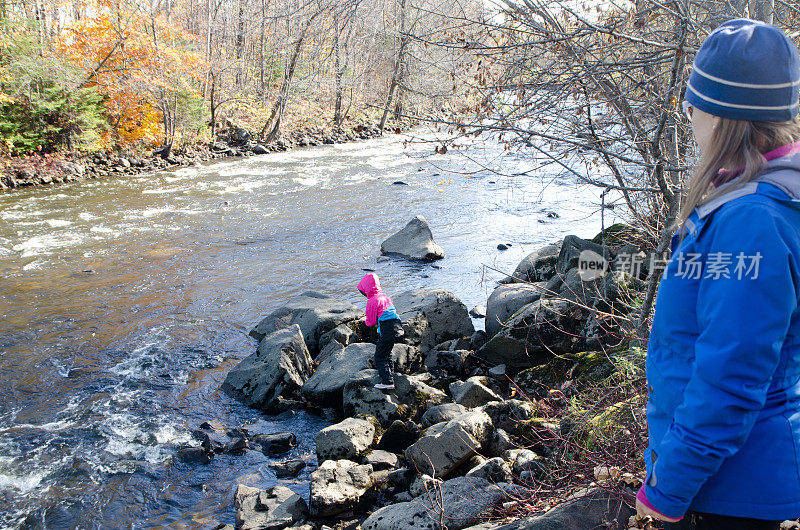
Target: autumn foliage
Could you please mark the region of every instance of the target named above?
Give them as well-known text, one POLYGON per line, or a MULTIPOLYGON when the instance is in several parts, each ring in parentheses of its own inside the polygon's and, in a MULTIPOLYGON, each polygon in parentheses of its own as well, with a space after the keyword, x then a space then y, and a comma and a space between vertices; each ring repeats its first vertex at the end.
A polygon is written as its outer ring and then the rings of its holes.
POLYGON ((7 139, 5 149, 13 153, 73 146, 57 125, 62 121, 65 128, 74 116, 55 116, 64 105, 55 104, 54 100, 66 98, 87 103, 89 107, 79 110, 104 116, 104 123, 87 123, 73 132, 84 134, 90 129, 96 133, 92 145, 80 145, 85 148, 103 148, 113 144, 137 144, 152 145, 171 142, 184 133, 185 127, 200 128, 190 118, 195 119, 201 114, 186 111, 203 103, 197 89, 207 69, 206 61, 192 49, 197 37, 171 24, 169 13, 152 11, 142 3, 102 1, 82 3, 79 10, 88 15, 66 25, 47 43, 36 43, 29 32, 5 30, 0 34, 0 102, 3 118, 0 122, 0 133, 7 139), (11 129, 40 129, 44 118, 49 124, 58 129, 58 134, 26 136, 18 133, 11 139, 11 129), (28 121, 31 127, 15 124, 15 120, 28 121), (8 134, 2 128, 3 121, 7 122, 8 134), (100 96, 86 99, 82 94, 100 96), (39 60, 25 59, 38 56, 39 60))

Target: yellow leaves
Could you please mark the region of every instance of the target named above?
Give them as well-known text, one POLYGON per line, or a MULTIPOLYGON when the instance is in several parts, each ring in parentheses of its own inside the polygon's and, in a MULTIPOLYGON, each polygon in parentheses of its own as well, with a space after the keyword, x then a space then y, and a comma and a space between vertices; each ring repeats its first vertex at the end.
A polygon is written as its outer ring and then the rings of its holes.
POLYGON ((53 44, 54 50, 84 71, 87 85, 96 85, 99 91, 106 96, 105 104, 112 123, 117 124, 117 132, 123 142, 153 142, 159 139, 161 118, 158 108, 165 95, 178 93, 198 95, 193 82, 202 78, 208 67, 205 60, 187 47, 187 43, 197 41, 196 36, 170 24, 163 14, 148 13, 146 4, 139 5, 125 0, 94 0, 90 3, 92 16, 76 22, 67 28, 60 39, 53 44))

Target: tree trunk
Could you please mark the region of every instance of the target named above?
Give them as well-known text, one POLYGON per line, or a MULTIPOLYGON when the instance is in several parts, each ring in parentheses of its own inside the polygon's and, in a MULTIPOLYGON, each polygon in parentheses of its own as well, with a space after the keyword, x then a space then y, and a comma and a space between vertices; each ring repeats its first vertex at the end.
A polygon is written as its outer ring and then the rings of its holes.
POLYGON ((342 84, 343 72, 341 66, 341 46, 340 42, 341 36, 341 30, 339 22, 339 12, 338 5, 334 17, 334 22, 335 30, 334 39, 334 59, 335 81, 335 101, 334 126, 338 131, 342 122, 342 99, 343 89, 342 84))
POLYGON ((212 144, 216 141, 216 117, 217 105, 215 101, 216 90, 216 81, 215 76, 212 71, 210 78, 211 79, 210 98, 210 136, 212 144))
POLYGON ((400 39, 400 43, 391 81, 383 114, 379 126, 379 130, 383 131, 387 118, 391 108, 394 95, 399 83, 400 77, 400 73, 402 69, 405 58, 405 50, 409 42, 409 38, 405 33, 406 11, 407 0, 400 0, 400 25, 399 29, 400 39))
POLYGON ((236 87, 242 87, 243 83, 242 63, 243 51, 245 43, 245 25, 243 0, 240 0, 239 4, 236 40, 236 87))
POLYGON ((266 143, 272 142, 278 138, 280 131, 281 120, 285 110, 289 91, 299 55, 308 30, 319 11, 316 11, 308 20, 304 26, 299 37, 295 43, 290 59, 286 67, 281 87, 277 98, 270 116, 262 130, 261 135, 266 143))

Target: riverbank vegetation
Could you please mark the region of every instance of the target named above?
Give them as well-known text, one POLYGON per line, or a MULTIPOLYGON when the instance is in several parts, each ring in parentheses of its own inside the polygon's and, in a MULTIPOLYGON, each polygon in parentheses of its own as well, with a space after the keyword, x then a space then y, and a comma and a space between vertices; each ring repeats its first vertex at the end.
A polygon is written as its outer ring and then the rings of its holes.
POLYGON ((368 124, 386 127, 389 120, 447 109, 453 77, 467 66, 458 53, 444 48, 428 48, 411 36, 438 28, 451 16, 480 17, 480 7, 438 2, 434 8, 401 0, 314 0, 302 3, 229 0, 142 3, 129 0, 86 0, 65 3, 58 0, 3 0, 0 17, 0 154, 6 157, 55 152, 164 147, 165 159, 173 146, 211 140, 218 131, 235 127, 247 130, 255 142, 277 143, 285 132, 314 129, 338 130, 368 124))

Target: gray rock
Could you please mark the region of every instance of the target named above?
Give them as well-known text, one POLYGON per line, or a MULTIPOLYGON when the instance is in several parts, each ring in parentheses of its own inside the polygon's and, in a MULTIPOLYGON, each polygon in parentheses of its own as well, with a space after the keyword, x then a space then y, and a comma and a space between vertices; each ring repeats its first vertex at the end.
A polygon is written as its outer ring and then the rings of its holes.
POLYGON ((520 262, 511 276, 503 283, 524 282, 537 282, 549 280, 555 272, 555 265, 559 254, 561 250, 562 243, 558 242, 544 246, 530 254, 520 262))
POLYGON ((254 144, 252 147, 252 152, 255 154, 267 154, 270 152, 267 148, 260 144, 254 144))
POLYGON ((378 471, 387 469, 391 470, 397 467, 399 460, 396 454, 386 451, 377 449, 368 453, 363 459, 363 463, 371 465, 374 470, 378 471))
POLYGON ((384 241, 381 246, 381 254, 396 255, 409 259, 431 261, 444 258, 444 250, 434 242, 430 228, 423 216, 416 216, 401 230, 384 241))
POLYGON ((496 287, 488 298, 485 325, 487 336, 492 337, 506 325, 509 319, 523 307, 541 298, 545 285, 544 283, 531 284, 527 283, 513 283, 496 287))
POLYGON ((525 423, 533 418, 535 413, 534 407, 529 402, 515 399, 506 399, 486 404, 482 409, 491 419, 494 426, 499 429, 514 433, 518 433, 520 427, 524 427, 525 423))
POLYGON ((376 345, 367 343, 355 343, 331 355, 319 364, 317 369, 303 386, 301 392, 302 396, 311 403, 320 407, 339 407, 342 402, 343 387, 351 375, 371 367, 376 345))
POLYGON ((433 373, 445 372, 446 374, 454 376, 459 376, 464 373, 465 364, 472 352, 466 350, 444 351, 435 349, 429 351, 425 358, 425 366, 427 370, 433 373))
POLYGON ((402 491, 393 497, 393 503, 407 502, 411 501, 413 498, 410 493, 406 492, 407 491, 402 491))
POLYGON ((177 453, 177 457, 181 462, 207 464, 211 462, 211 456, 201 447, 189 447, 180 449, 177 453))
POLYGON ((373 387, 381 381, 376 370, 368 369, 353 374, 343 386, 342 408, 345 416, 354 416, 360 414, 372 416, 378 420, 382 426, 387 426, 400 417, 400 400, 393 394, 384 392, 373 387))
POLYGON ((470 316, 474 318, 486 318, 487 307, 483 305, 479 305, 472 308, 469 312, 470 316))
POLYGON ((423 367, 421 351, 417 347, 402 343, 398 343, 393 346, 391 357, 393 364, 393 370, 398 373, 402 373, 411 374, 419 371, 423 367))
POLYGON ((616 492, 595 489, 581 491, 563 503, 540 515, 524 518, 498 528, 497 530, 552 530, 575 529, 606 528, 622 530, 628 527, 628 520, 636 512, 624 503, 620 494, 616 492))
POLYGON ((386 430, 376 448, 395 453, 401 453, 418 439, 420 435, 420 428, 412 421, 395 420, 386 430))
POLYGON ((471 344, 473 349, 479 349, 488 339, 487 333, 483 330, 478 330, 473 333, 470 339, 471 344))
POLYGON ((404 328, 406 343, 418 347, 423 355, 439 344, 448 340, 472 336, 474 328, 466 307, 461 301, 450 292, 442 289, 424 290, 405 291, 393 297, 395 306, 404 328))
POLYGON ((362 311, 354 305, 337 300, 329 296, 313 291, 308 291, 288 301, 281 307, 271 313, 260 322, 250 331, 250 335, 259 340, 265 336, 279 329, 295 324, 299 325, 308 348, 313 357, 319 352, 319 341, 322 335, 342 324, 352 321, 358 321, 362 316, 362 311))
MULTIPOLYGON (((460 477, 445 481, 434 495, 423 494, 409 502, 393 504, 376 511, 362 523, 362 530, 407 530, 412 528, 419 530, 441 530, 445 527, 450 530, 458 530, 474 525, 489 516, 494 508, 507 501, 515 494, 519 494, 515 488, 506 484, 494 485, 479 477, 460 477)), ((588 527, 563 527, 567 528, 590 528, 588 527)))
POLYGON ((372 469, 371 465, 360 465, 348 460, 326 460, 311 474, 310 489, 310 512, 313 517, 329 517, 356 508, 363 503, 369 502, 370 492, 373 486, 372 469))
POLYGON ((425 473, 439 477, 444 477, 464 463, 480 449, 480 443, 461 425, 455 424, 436 434, 423 436, 405 451, 406 460, 417 468, 421 473, 425 473))
POLYGON ((504 327, 476 352, 477 356, 493 364, 505 364, 514 368, 526 368, 546 363, 556 355, 582 350, 585 341, 580 338, 580 333, 588 317, 587 311, 565 300, 540 299, 526 306, 514 315, 504 327))
POLYGON ((432 477, 426 474, 422 474, 416 476, 409 487, 409 494, 414 498, 426 494, 436 495, 444 481, 432 477))
POLYGON ((198 437, 201 442, 201 446, 207 453, 222 453, 226 444, 229 443, 230 439, 228 435, 224 433, 217 432, 211 431, 213 432, 203 432, 198 435, 198 437))
POLYGON ((467 412, 467 408, 462 405, 455 403, 443 403, 443 404, 435 406, 427 410, 421 417, 421 422, 423 427, 429 427, 435 424, 448 421, 462 415, 467 412))
POLYGON ((323 359, 321 357, 324 350, 329 343, 334 341, 343 346, 358 342, 363 342, 363 337, 356 333, 351 326, 354 323, 349 324, 340 324, 335 328, 321 335, 319 343, 320 355, 315 359, 320 363, 323 359))
POLYGON ((496 380, 501 381, 506 381, 506 364, 501 364, 490 368, 487 372, 488 376, 496 380))
POLYGON ((611 257, 608 249, 591 241, 583 239, 573 235, 569 235, 564 238, 555 266, 555 272, 562 275, 571 269, 576 268, 582 252, 590 251, 599 256, 603 257, 610 263, 611 257))
POLYGON ((515 445, 509 434, 501 428, 497 428, 488 443, 487 451, 490 456, 495 457, 501 456, 508 451, 514 449, 515 445))
MULTIPOLYGON (((447 397, 445 393, 427 384, 430 377, 428 374, 407 375, 400 374, 396 374, 394 378, 396 387, 394 394, 400 399, 402 403, 414 407, 431 406, 436 405, 445 401, 447 397)), ((415 416, 417 411, 408 411, 407 416, 415 416)), ((418 410, 420 416, 424 410, 418 410)))
POLYGON ((543 459, 533 451, 526 449, 523 449, 516 451, 516 456, 513 462, 513 470, 518 476, 525 471, 533 472, 535 476, 539 471, 543 469, 543 459))
POLYGON ((319 353, 314 360, 317 365, 321 366, 323 362, 333 355, 340 354, 345 350, 345 346, 338 342, 339 341, 332 340, 325 342, 321 342, 321 344, 325 344, 321 348, 319 353))
POLYGON ((311 359, 298 326, 293 325, 277 331, 264 338, 259 344, 257 352, 247 357, 229 372, 221 388, 225 393, 251 407, 271 413, 276 410, 280 397, 291 397, 296 395, 312 373, 311 359))
POLYGON ((276 462, 272 462, 268 465, 275 471, 277 478, 295 478, 306 466, 305 460, 297 459, 291 459, 286 461, 276 462))
POLYGON ((477 442, 483 446, 489 442, 494 431, 494 427, 490 417, 483 410, 478 409, 471 410, 446 422, 446 428, 456 425, 460 425, 470 433, 477 442))
POLYGON ((462 405, 467 408, 473 408, 481 406, 492 401, 500 401, 502 398, 489 388, 483 384, 482 378, 478 377, 472 377, 465 381, 457 381, 450 384, 449 388, 455 402, 462 405))
POLYGON ((479 454, 475 454, 464 464, 463 468, 467 470, 467 471, 482 465, 486 463, 487 459, 479 454))
POLYGON ((345 459, 355 459, 364 453, 372 444, 375 434, 375 428, 373 424, 365 420, 353 418, 348 418, 339 423, 325 428, 318 432, 315 439, 318 461, 345 459))
POLYGON ((466 476, 473 476, 482 478, 492 483, 505 482, 511 482, 513 478, 513 474, 511 469, 507 462, 500 457, 494 457, 471 469, 467 472, 466 476))
POLYGON ((308 514, 308 508, 304 499, 285 486, 276 486, 266 491, 240 484, 237 488, 235 496, 236 522, 236 528, 243 530, 279 530, 291 526, 297 522, 304 520, 308 514))
POLYGON ((292 433, 272 433, 270 434, 258 434, 252 437, 250 441, 250 445, 267 455, 274 456, 285 453, 297 445, 296 436, 292 433))

